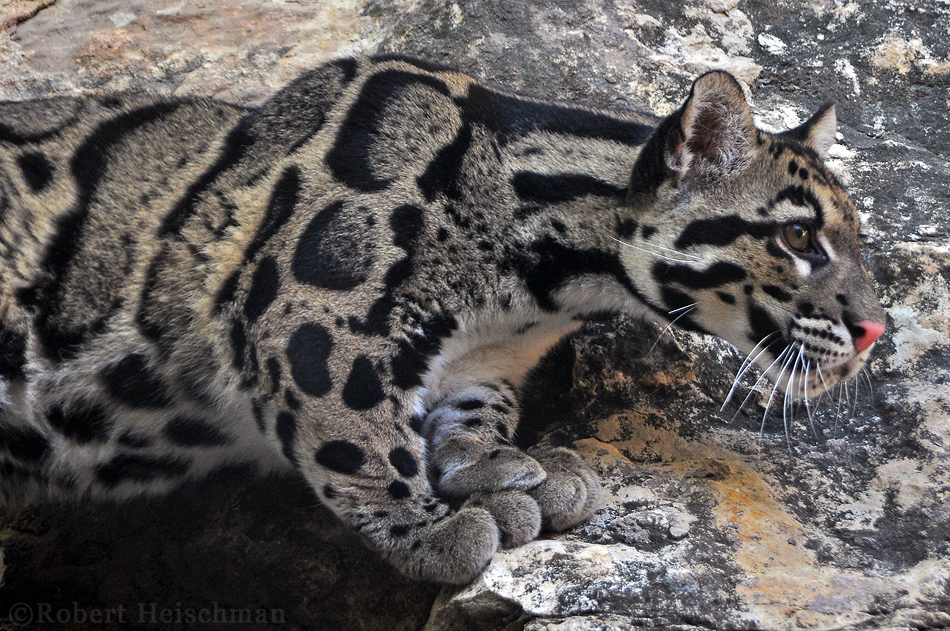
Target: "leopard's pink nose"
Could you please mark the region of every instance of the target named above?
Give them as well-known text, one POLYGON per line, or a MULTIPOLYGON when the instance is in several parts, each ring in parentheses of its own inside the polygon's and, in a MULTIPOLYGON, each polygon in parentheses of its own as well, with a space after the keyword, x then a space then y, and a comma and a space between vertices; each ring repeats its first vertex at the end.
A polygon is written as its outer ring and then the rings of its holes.
POLYGON ((883 333, 885 329, 885 325, 871 320, 864 320, 855 323, 851 328, 853 333, 855 347, 857 352, 862 352, 871 346, 883 333))

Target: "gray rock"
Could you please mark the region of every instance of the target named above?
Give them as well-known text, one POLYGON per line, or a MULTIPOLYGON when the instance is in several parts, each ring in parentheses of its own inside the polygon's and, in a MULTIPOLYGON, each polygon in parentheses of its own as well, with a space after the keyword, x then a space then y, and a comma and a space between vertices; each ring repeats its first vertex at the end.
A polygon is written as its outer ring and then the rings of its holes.
POLYGON ((208 607, 217 602, 236 607, 281 608, 287 619, 277 628, 610 630, 617 629, 933 629, 950 627, 950 223, 946 214, 950 161, 950 6, 945 2, 777 2, 618 0, 524 2, 399 0, 317 2, 10 0, 0 11, 0 99, 131 90, 211 96, 253 105, 301 72, 339 54, 395 50, 446 63, 511 90, 611 107, 637 107, 664 114, 676 107, 698 72, 725 67, 745 82, 762 125, 779 130, 797 123, 825 99, 836 100, 841 128, 830 162, 850 190, 864 222, 869 264, 890 320, 865 378, 782 419, 781 406, 765 416, 765 384, 738 410, 755 379, 745 378, 733 400, 720 412, 742 358, 720 341, 668 332, 652 350, 659 328, 625 321, 591 324, 547 359, 524 417, 523 440, 575 445, 608 483, 608 500, 591 523, 573 532, 499 554, 480 579, 462 590, 444 591, 404 581, 345 531, 293 480, 252 481, 239 474, 185 489, 166 499, 109 507, 41 507, 2 517, 5 605, 22 600, 95 608, 155 601, 159 607, 208 607))

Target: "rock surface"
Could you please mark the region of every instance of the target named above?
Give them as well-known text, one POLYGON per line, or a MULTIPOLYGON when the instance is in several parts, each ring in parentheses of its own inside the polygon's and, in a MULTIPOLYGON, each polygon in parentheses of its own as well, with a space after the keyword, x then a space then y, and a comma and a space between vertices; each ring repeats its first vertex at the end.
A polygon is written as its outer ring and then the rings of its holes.
POLYGON ((37 507, 0 517, 4 569, 0 616, 18 601, 65 611, 72 628, 124 628, 82 620, 76 613, 125 606, 133 623, 152 606, 172 612, 224 607, 282 611, 282 619, 260 628, 616 630, 645 629, 937 629, 950 627, 950 224, 946 214, 950 159, 950 6, 944 1, 869 1, 608 0, 527 2, 400 0, 313 2, 229 0, 8 0, 0 9, 0 99, 131 90, 210 96, 253 105, 304 70, 340 54, 396 50, 443 62, 514 91, 614 107, 641 107, 664 114, 677 106, 695 75, 713 67, 730 70, 748 86, 761 125, 777 129, 793 126, 824 100, 836 100, 841 127, 830 163, 848 185, 865 225, 868 263, 888 313, 889 327, 865 378, 782 421, 781 407, 763 420, 765 396, 755 395, 737 412, 754 381, 746 378, 737 398, 719 412, 742 358, 720 342, 676 332, 675 339, 651 325, 626 322, 592 323, 547 360, 525 413, 523 439, 575 445, 608 484, 609 500, 592 522, 577 531, 500 554, 478 581, 458 591, 405 582, 340 526, 295 479, 254 481, 239 471, 160 499, 119 505, 37 507))

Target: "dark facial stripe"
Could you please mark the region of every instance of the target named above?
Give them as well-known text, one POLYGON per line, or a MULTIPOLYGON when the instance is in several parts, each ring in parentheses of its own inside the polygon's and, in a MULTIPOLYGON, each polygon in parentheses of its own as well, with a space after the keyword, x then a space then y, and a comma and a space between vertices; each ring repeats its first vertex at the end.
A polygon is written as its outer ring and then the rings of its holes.
POLYGON ((824 214, 820 203, 811 191, 800 185, 796 185, 787 187, 779 192, 771 206, 773 207, 782 201, 788 201, 795 205, 802 206, 811 206, 815 213, 815 228, 820 229, 824 224, 824 214))
POLYGON ((763 285, 762 288, 763 292, 779 301, 784 303, 791 302, 793 298, 792 295, 775 285, 763 285))
POLYGON ((741 236, 747 236, 757 239, 767 238, 774 235, 777 227, 774 222, 750 222, 735 215, 731 215, 721 218, 697 220, 689 223, 675 242, 675 248, 684 249, 698 245, 726 246, 732 243, 741 236))
POLYGON ((767 352, 773 359, 777 357, 780 350, 787 346, 787 342, 785 341, 779 325, 765 309, 759 305, 753 300, 749 300, 748 311, 748 317, 752 330, 748 337, 750 342, 757 344, 768 336, 778 332, 780 336, 773 336, 774 340, 767 345, 767 352))
POLYGON ((524 200, 541 204, 560 203, 591 195, 621 199, 626 196, 627 190, 588 175, 567 173, 551 175, 524 171, 520 171, 513 176, 511 181, 517 195, 524 200))
POLYGON ((719 287, 734 282, 740 282, 746 278, 746 273, 744 269, 736 264, 725 262, 717 262, 705 270, 698 271, 684 265, 675 265, 660 261, 654 264, 652 273, 655 280, 660 284, 675 283, 691 289, 709 289, 719 287))

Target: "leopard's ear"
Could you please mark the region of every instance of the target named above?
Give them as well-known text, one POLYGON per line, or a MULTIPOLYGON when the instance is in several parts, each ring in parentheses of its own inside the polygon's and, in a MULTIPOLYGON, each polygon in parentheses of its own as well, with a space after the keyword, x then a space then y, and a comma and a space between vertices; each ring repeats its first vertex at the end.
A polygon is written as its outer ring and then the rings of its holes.
POLYGON ((689 97, 679 109, 662 121, 638 157, 631 180, 630 193, 631 200, 641 199, 646 195, 656 195, 662 184, 668 183, 674 186, 700 187, 719 180, 744 167, 755 152, 757 133, 751 112, 740 84, 732 75, 721 71, 712 71, 701 76, 694 82, 689 97))
POLYGON ((683 106, 680 124, 684 139, 680 150, 688 155, 689 169, 702 178, 722 176, 745 165, 752 153, 756 137, 756 128, 742 89, 737 80, 729 74, 721 71, 713 71, 700 76, 694 83, 689 97, 683 106))
POLYGON ((781 137, 794 140, 814 150, 822 159, 826 158, 829 150, 834 143, 837 125, 835 105, 829 102, 825 104, 813 115, 806 121, 797 127, 778 134, 781 137))

